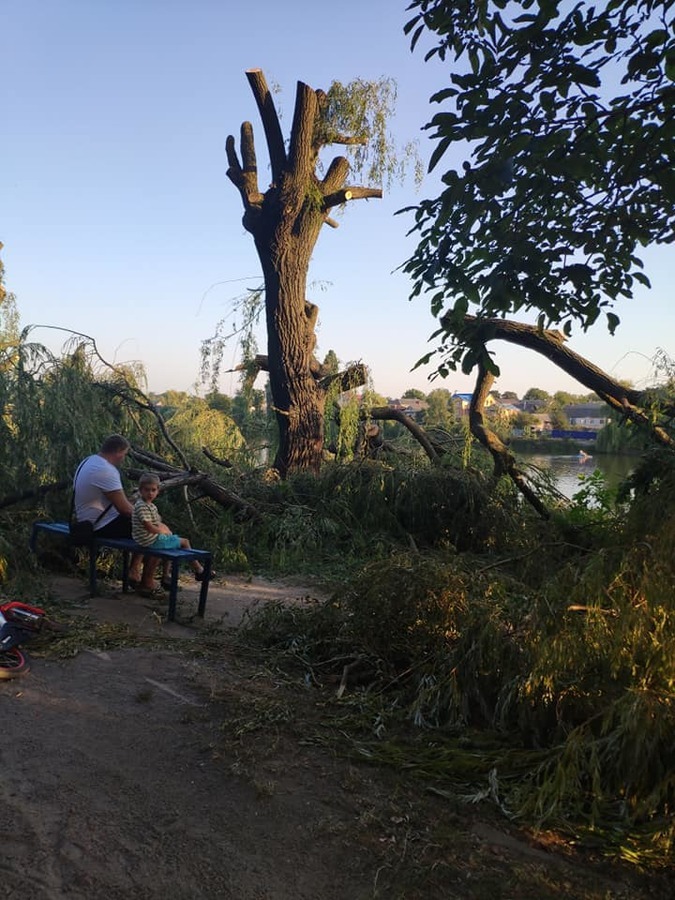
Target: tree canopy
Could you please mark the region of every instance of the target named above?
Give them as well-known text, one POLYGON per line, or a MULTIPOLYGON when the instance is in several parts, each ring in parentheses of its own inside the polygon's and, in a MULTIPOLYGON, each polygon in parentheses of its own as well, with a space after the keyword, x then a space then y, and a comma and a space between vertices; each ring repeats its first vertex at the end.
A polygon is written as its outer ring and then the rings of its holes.
MULTIPOLYGON (((451 84, 435 93, 431 100, 444 106, 426 126, 437 141, 429 166, 433 170, 457 144, 466 155, 462 168, 445 171, 441 195, 414 208, 419 247, 404 268, 414 277, 413 296, 430 289, 432 313, 442 317, 443 362, 438 369, 473 368, 477 353, 463 331, 468 310, 480 317, 501 317, 533 310, 541 328, 559 324, 568 336, 574 323, 586 330, 603 314, 612 333, 620 321, 613 309, 617 300, 633 297, 635 283, 650 286, 638 254, 645 245, 672 242, 675 237, 675 44, 670 0, 613 0, 597 6, 583 0, 573 5, 550 0, 412 0, 415 15, 406 26, 413 46, 432 35, 436 40, 426 56, 452 60, 451 84)), ((484 365, 497 371, 485 353, 484 365)))

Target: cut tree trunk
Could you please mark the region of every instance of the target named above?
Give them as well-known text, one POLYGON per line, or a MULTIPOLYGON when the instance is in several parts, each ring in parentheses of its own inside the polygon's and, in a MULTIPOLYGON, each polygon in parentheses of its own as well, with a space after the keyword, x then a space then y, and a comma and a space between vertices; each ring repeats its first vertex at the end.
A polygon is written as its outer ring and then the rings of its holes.
POLYGON ((336 225, 329 216, 330 208, 353 199, 382 196, 379 189, 344 186, 349 167, 345 157, 335 157, 321 180, 317 174, 320 128, 324 95, 299 81, 288 151, 284 142, 277 113, 263 73, 256 68, 246 73, 261 116, 271 163, 272 183, 264 193, 260 191, 252 125, 246 122, 241 127, 239 156, 232 136, 227 138, 228 177, 239 190, 244 208, 243 225, 252 234, 263 271, 268 345, 267 360, 272 398, 279 431, 279 444, 274 466, 282 477, 294 471, 318 472, 323 458, 324 416, 327 387, 314 354, 318 308, 306 300, 306 286, 310 259, 323 224, 336 225))

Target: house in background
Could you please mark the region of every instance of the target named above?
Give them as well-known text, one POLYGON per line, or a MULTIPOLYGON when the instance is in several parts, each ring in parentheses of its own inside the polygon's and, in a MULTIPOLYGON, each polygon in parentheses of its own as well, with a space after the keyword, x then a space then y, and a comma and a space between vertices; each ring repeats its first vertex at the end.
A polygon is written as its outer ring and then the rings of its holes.
POLYGON ((585 428, 598 430, 607 425, 610 420, 610 409, 605 403, 601 402, 588 402, 590 403, 569 405, 564 408, 564 412, 571 426, 578 428, 585 428))
MULTIPOLYGON (((456 419, 460 419, 469 415, 469 410, 473 393, 453 393, 451 396, 451 402, 456 419)), ((488 395, 485 402, 484 407, 487 410, 495 406, 497 401, 492 395, 488 395)))
POLYGON ((544 410, 547 405, 547 401, 542 399, 526 399, 521 400, 515 400, 511 401, 520 411, 531 414, 537 414, 544 410))
POLYGON ((521 410, 513 403, 505 401, 497 400, 491 408, 500 415, 509 419, 509 420, 520 414, 521 410))

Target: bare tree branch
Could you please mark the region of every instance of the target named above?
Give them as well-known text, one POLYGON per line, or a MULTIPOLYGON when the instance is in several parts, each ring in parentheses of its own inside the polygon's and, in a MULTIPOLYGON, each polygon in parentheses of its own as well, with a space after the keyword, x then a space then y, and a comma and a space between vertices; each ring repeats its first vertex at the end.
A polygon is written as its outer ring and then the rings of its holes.
POLYGON ((255 98, 264 128, 270 159, 273 182, 278 183, 286 163, 286 154, 283 136, 273 99, 262 70, 258 69, 251 69, 245 73, 255 98))
POLYGON ((349 172, 349 163, 346 157, 338 156, 332 160, 324 177, 320 184, 321 189, 324 194, 331 194, 339 189, 343 186, 349 172))
POLYGON ((484 414, 484 405, 495 377, 488 372, 483 364, 479 362, 476 386, 471 399, 469 415, 471 432, 493 456, 495 477, 499 477, 505 474, 509 475, 519 490, 528 501, 543 518, 548 519, 551 515, 536 493, 530 486, 523 472, 517 467, 515 458, 495 433, 487 426, 484 414))
POLYGON ((323 209, 327 210, 335 206, 340 205, 352 200, 375 198, 381 199, 383 195, 382 190, 377 188, 361 187, 356 186, 352 187, 344 188, 324 197, 323 209))
POLYGON ((313 143, 314 130, 318 111, 318 103, 315 91, 303 82, 298 82, 296 92, 296 99, 289 152, 289 167, 299 184, 305 184, 314 170, 316 162, 316 154, 313 143))
POLYGON ((439 463, 439 457, 432 443, 429 439, 424 430, 411 418, 402 411, 391 407, 374 407, 362 413, 364 418, 370 418, 378 420, 394 420, 405 426, 422 447, 430 460, 434 463, 439 463))
POLYGON ((209 451, 206 447, 202 447, 202 453, 213 463, 226 468, 233 468, 233 465, 230 461, 217 457, 209 451))
POLYGON ((641 406, 645 396, 642 392, 627 387, 611 377, 588 360, 566 347, 564 343, 564 336, 559 331, 541 330, 534 326, 503 319, 481 319, 471 316, 465 316, 466 331, 462 337, 485 344, 490 340, 499 339, 525 347, 543 355, 568 374, 595 393, 611 407, 650 432, 657 443, 673 448, 675 441, 658 422, 654 422, 641 406))

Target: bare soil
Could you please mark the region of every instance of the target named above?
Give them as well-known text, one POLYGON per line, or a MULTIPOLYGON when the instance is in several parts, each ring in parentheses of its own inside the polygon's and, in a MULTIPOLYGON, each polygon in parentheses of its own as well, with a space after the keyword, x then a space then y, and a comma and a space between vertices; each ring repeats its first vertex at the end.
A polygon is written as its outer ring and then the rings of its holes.
POLYGON ((272 600, 294 603, 317 593, 308 587, 237 578, 211 587, 205 623, 194 620, 196 589, 186 582, 181 593, 182 624, 166 624, 160 607, 108 584, 102 597, 88 600, 84 581, 55 575, 49 585, 62 622, 86 615, 104 627, 129 626, 129 647, 107 647, 98 639, 67 660, 54 658, 47 647, 36 649, 31 672, 20 679, 0 683, 3 740, 0 744, 0 796, 4 810, 0 856, 0 895, 10 900, 131 900, 135 898, 272 900, 357 900, 361 898, 491 898, 667 898, 675 893, 669 874, 646 876, 626 867, 589 859, 548 839, 519 833, 488 812, 436 797, 404 775, 345 759, 308 738, 320 726, 322 697, 278 678, 261 657, 245 654, 228 639, 227 626, 237 627, 248 610, 272 600))

